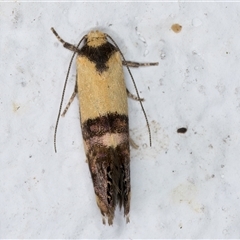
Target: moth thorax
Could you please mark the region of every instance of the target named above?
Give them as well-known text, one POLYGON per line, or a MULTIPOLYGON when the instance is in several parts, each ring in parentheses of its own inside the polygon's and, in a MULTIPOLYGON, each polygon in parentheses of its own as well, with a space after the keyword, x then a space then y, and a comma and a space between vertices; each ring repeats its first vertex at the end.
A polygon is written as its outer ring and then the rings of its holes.
POLYGON ((107 37, 105 33, 101 32, 96 30, 97 31, 92 31, 87 34, 86 39, 87 45, 93 47, 97 47, 102 45, 107 42, 107 37))

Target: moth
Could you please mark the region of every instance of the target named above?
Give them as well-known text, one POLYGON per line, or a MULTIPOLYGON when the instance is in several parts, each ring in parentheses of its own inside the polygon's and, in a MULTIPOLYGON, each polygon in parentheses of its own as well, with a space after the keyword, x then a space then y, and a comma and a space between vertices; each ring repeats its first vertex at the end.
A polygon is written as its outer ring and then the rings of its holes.
MULTIPOLYGON (((134 83, 137 94, 137 96, 132 95, 126 88, 124 80, 123 65, 127 66, 128 71, 132 77, 128 67, 151 66, 158 65, 158 63, 139 63, 127 61, 114 41, 109 35, 100 31, 91 31, 81 39, 77 46, 71 44, 64 41, 52 27, 51 30, 64 47, 74 52, 68 70, 63 92, 64 94, 70 67, 74 57, 77 53, 76 61, 77 65, 77 78, 74 91, 62 115, 66 113, 75 96, 78 94, 80 109, 80 121, 85 151, 90 172, 96 197, 96 201, 102 215, 104 225, 106 218, 109 225, 112 225, 116 206, 123 207, 126 222, 129 222, 130 200, 131 187, 130 186, 130 149, 128 112, 127 95, 139 101, 143 110, 142 101, 134 83), (83 41, 83 47, 79 47, 83 41)), ((54 135, 54 144, 56 152, 56 134, 63 101, 63 95, 61 102, 54 135)), ((146 119, 148 128, 150 130, 145 111, 143 111, 146 119)))

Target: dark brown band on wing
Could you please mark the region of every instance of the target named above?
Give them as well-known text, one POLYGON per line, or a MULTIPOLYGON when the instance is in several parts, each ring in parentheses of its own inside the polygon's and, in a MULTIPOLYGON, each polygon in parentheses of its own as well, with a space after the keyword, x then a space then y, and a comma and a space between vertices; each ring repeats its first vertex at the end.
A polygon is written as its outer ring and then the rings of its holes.
POLYGON ((82 130, 83 138, 85 141, 93 137, 98 137, 102 136, 107 133, 127 133, 129 132, 128 121, 128 117, 127 115, 119 114, 117 112, 113 113, 109 113, 103 116, 98 117, 94 119, 89 119, 82 124, 82 130))

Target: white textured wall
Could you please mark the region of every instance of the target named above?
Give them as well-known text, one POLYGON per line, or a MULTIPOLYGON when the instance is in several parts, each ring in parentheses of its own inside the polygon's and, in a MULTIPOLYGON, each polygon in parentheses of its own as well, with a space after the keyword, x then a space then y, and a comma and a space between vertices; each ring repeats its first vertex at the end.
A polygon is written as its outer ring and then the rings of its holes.
MULTIPOLYGON (((0 77, 0 207, 0 238, 214 238, 240 238, 240 205, 239 176, 240 130, 240 3, 59 3, 16 3, 0 3, 0 77), (54 26, 62 38, 71 43, 75 43, 92 28, 98 28, 110 34, 118 44, 127 59, 140 62, 159 61, 159 66, 132 70, 141 95, 145 100, 144 105, 151 125, 153 146, 148 148, 148 135, 145 121, 138 102, 129 100, 131 136, 141 148, 131 151, 131 166, 132 194, 130 224, 126 225, 121 212, 117 211, 113 227, 101 225, 101 215, 96 205, 89 171, 85 159, 79 121, 78 104, 76 98, 65 118, 60 119, 57 143, 59 152, 54 154, 53 143, 53 133, 67 67, 72 53, 62 47, 50 30, 54 26), (175 23, 182 25, 182 32, 174 33, 170 26, 175 23), (176 132, 179 127, 188 127, 186 134, 180 134, 176 132)), ((73 90, 75 79, 75 68, 73 64, 65 99, 65 106, 73 90)), ((130 77, 126 74, 126 83, 129 89, 134 92, 130 77)))

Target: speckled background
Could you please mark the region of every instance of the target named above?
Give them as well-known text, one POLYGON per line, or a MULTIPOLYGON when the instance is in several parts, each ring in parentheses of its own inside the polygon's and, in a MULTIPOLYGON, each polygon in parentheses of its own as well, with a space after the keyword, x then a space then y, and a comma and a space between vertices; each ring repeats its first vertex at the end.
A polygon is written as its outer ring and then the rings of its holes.
MULTIPOLYGON (((0 101, 0 238, 240 238, 240 205, 239 177, 240 135, 240 7, 239 3, 65 3, 2 3, 0 5, 0 74, 1 78, 0 101), (130 134, 140 148, 131 150, 131 171, 132 193, 130 223, 126 225, 122 213, 118 210, 112 227, 102 225, 101 215, 97 207, 82 142, 77 99, 72 104, 66 116, 60 120, 57 138, 58 154, 54 153, 53 142, 53 134, 66 72, 72 53, 61 46, 50 30, 51 26, 55 28, 64 40, 76 44, 82 36, 92 29, 97 28, 106 32, 113 37, 128 60, 144 62, 159 61, 159 67, 131 69, 141 95, 145 100, 144 104, 152 131, 153 146, 149 148, 147 127, 138 102, 129 99, 130 134), (176 23, 182 26, 181 32, 175 33, 170 27, 176 23), (177 133, 177 128, 186 127, 188 131, 184 134, 177 133)), ((76 68, 73 64, 63 105, 67 103, 75 84, 76 68)), ((130 78, 126 71, 126 84, 132 92, 135 92, 130 78)))

